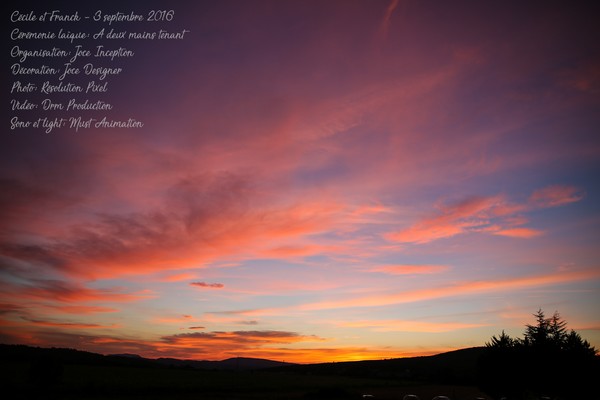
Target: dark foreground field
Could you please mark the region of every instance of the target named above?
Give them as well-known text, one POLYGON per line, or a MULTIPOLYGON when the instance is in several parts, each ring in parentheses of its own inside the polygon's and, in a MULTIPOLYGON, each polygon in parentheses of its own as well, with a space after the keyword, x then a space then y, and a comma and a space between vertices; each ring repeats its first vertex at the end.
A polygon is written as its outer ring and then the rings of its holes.
POLYGON ((478 397, 488 398, 468 381, 474 370, 478 349, 468 349, 436 356, 407 359, 303 365, 278 363, 272 361, 255 359, 234 359, 210 363, 185 360, 160 359, 156 360, 127 355, 109 356, 69 349, 48 349, 25 346, 0 345, 0 384, 4 393, 11 393, 11 399, 243 399, 364 399, 363 395, 371 395, 375 399, 400 399, 407 394, 418 394, 422 400, 428 400, 438 395, 447 395, 453 400, 472 400, 478 397), (278 367, 263 368, 274 364, 278 367))
POLYGON ((462 386, 423 385, 395 380, 359 378, 336 376, 323 376, 291 372, 251 371, 214 371, 166 368, 118 366, 72 365, 46 365, 48 378, 32 376, 32 366, 27 363, 1 363, 0 368, 4 389, 14 394, 17 399, 219 399, 361 399, 363 394, 372 394, 377 399, 401 399, 405 394, 414 393, 427 400, 436 395, 448 395, 454 400, 484 397, 475 387, 462 386))

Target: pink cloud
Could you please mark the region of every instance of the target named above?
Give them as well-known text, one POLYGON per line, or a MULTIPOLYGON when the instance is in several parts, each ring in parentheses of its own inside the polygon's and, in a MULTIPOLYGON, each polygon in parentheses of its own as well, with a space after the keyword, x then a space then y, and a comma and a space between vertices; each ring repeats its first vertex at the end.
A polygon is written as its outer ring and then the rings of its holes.
POLYGON ((392 0, 388 6, 380 26, 380 33, 379 31, 380 36, 384 39, 386 38, 388 34, 391 17, 393 12, 396 8, 398 6, 399 0, 392 0))
POLYGON ((318 254, 332 253, 339 249, 338 247, 329 245, 309 244, 301 245, 283 245, 279 247, 264 250, 262 253, 265 257, 282 258, 287 259, 297 257, 303 257, 318 254))
MULTIPOLYGON (((196 266, 200 263, 205 264, 225 256, 250 257, 259 255, 278 242, 328 230, 335 221, 333 217, 344 206, 334 202, 318 201, 281 205, 276 208, 266 207, 247 210, 246 203, 255 196, 247 180, 239 176, 226 174, 182 180, 172 187, 164 206, 153 211, 127 214, 102 214, 98 221, 74 227, 71 233, 43 244, 19 245, 15 244, 0 246, 0 252, 7 258, 29 263, 41 267, 48 267, 70 276, 90 278, 115 277, 124 275, 139 274, 196 266)), ((185 276, 177 274, 165 279, 179 279, 185 276)), ((302 252, 306 253, 311 247, 305 247, 302 252)))
POLYGON ((406 229, 395 233, 391 233, 386 235, 389 240, 408 243, 422 244, 435 240, 454 236, 459 234, 486 228, 489 224, 490 213, 498 205, 504 202, 501 197, 473 197, 449 206, 442 206, 440 210, 436 215, 425 218, 406 229))
POLYGON ((448 205, 442 205, 436 213, 423 218, 407 228, 399 231, 386 234, 387 239, 395 242, 421 244, 470 232, 491 233, 497 235, 519 238, 531 238, 542 235, 543 231, 521 226, 527 223, 528 219, 519 214, 540 208, 561 206, 581 200, 583 196, 578 188, 567 186, 553 185, 533 192, 526 204, 521 204, 510 202, 503 196, 477 197, 471 197, 460 202, 448 205))
MULTIPOLYGON (((34 279, 25 284, 17 285, 0 281, 0 287, 6 293, 11 295, 13 299, 35 301, 42 301, 47 304, 64 303, 76 303, 76 307, 81 307, 80 302, 115 302, 117 303, 137 301, 143 299, 151 297, 151 295, 142 292, 132 293, 125 293, 121 288, 103 289, 95 289, 87 287, 75 281, 67 281, 47 279, 34 279)), ((98 308, 81 308, 78 310, 84 312, 95 311, 107 312, 108 309, 98 308)), ((72 312, 78 308, 72 308, 72 312)))
POLYGON ((530 197, 529 202, 535 207, 555 207, 579 201, 584 197, 583 191, 573 186, 553 185, 535 191, 530 197))

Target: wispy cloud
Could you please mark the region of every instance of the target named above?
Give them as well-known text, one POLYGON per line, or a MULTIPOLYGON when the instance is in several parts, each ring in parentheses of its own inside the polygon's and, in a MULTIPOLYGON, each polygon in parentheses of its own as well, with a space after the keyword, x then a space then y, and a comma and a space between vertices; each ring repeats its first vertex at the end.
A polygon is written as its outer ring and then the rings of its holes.
POLYGON ((380 27, 380 36, 384 39, 387 37, 389 29, 391 18, 394 11, 398 5, 399 1, 400 0, 391 0, 391 1, 386 10, 382 21, 380 27))
MULTIPOLYGON (((20 284, 14 284, 0 281, 0 285, 5 293, 22 300, 33 300, 45 302, 49 304, 64 303, 97 302, 107 302, 116 303, 137 301, 151 296, 146 293, 126 293, 121 288, 107 289, 96 289, 90 288, 73 281, 69 282, 60 280, 46 279, 33 279, 26 283, 20 284)), ((98 308, 92 309, 87 308, 88 312, 93 310, 97 312, 102 310, 107 312, 107 309, 98 308)), ((87 311, 81 307, 80 311, 87 311)), ((77 310, 72 308, 71 311, 77 310)))
POLYGON ((219 289, 224 288, 224 285, 220 283, 215 283, 197 282, 191 282, 190 285, 193 286, 204 288, 208 288, 219 289))
POLYGON ((462 234, 479 232, 518 238, 530 238, 542 235, 543 231, 537 229, 521 226, 529 221, 522 214, 539 208, 556 207, 579 201, 583 198, 580 190, 574 187, 555 185, 534 191, 528 201, 522 204, 508 201, 505 196, 471 197, 456 203, 440 206, 438 211, 429 216, 423 218, 407 228, 385 235, 388 240, 404 243, 422 244, 462 234))
MULTIPOLYGON (((247 209, 247 203, 255 195, 248 180, 241 176, 230 174, 217 174, 182 180, 170 188, 163 206, 153 211, 127 214, 102 214, 98 221, 74 227, 71 235, 42 244, 0 243, 0 253, 10 259, 28 263, 40 268, 52 268, 58 272, 78 277, 93 278, 147 273, 194 266, 203 261, 207 263, 222 256, 233 254, 240 255, 240 247, 251 256, 269 252, 275 256, 312 254, 322 248, 313 246, 268 248, 266 243, 274 244, 287 238, 296 238, 326 230, 330 223, 332 213, 344 206, 319 202, 287 205, 274 209, 247 209)), ((165 279, 183 279, 188 275, 175 274, 165 279)))
POLYGON ((181 273, 177 274, 171 274, 160 277, 159 280, 162 282, 174 282, 187 281, 197 279, 197 274, 191 273, 181 273))
POLYGON ((340 326, 351 328, 366 328, 381 332, 412 332, 435 333, 449 332, 464 329, 468 329, 486 326, 486 324, 473 324, 454 322, 431 322, 419 321, 397 320, 363 320, 365 321, 341 322, 335 323, 340 326))
POLYGON ((579 201, 585 196, 582 190, 572 186, 557 185, 553 185, 534 191, 529 199, 530 204, 535 207, 556 207, 579 201))
POLYGON ((494 230, 492 233, 496 235, 512 237, 519 238, 531 238, 539 236, 543 234, 543 231, 535 229, 523 227, 516 228, 509 228, 505 229, 499 228, 498 230, 494 230))
POLYGON ((166 316, 156 317, 152 319, 153 322, 163 324, 186 325, 193 323, 197 323, 202 322, 202 320, 191 315, 185 314, 183 315, 170 315, 166 316))
POLYGON ((240 320, 242 321, 237 321, 239 324, 244 325, 258 325, 258 321, 256 320, 240 320))
POLYGON ((239 345, 256 345, 289 343, 293 343, 307 341, 323 341, 324 339, 314 336, 305 336, 294 332, 278 331, 232 331, 230 332, 185 333, 162 337, 161 340, 167 343, 175 344, 188 343, 192 343, 196 345, 214 343, 229 344, 235 347, 239 345))
POLYGON ((438 212, 434 215, 423 219, 408 228, 395 233, 388 234, 387 238, 394 241, 419 244, 426 243, 435 240, 453 236, 471 231, 479 231, 484 229, 490 225, 489 221, 494 215, 494 210, 505 203, 504 199, 500 196, 494 197, 472 197, 457 203, 446 206, 442 206, 438 212))
POLYGON ((117 328, 117 325, 102 325, 94 323, 69 322, 65 322, 35 319, 31 318, 27 318, 23 317, 25 321, 38 325, 52 327, 71 329, 87 329, 110 328, 117 328))
POLYGON ((72 314, 78 314, 80 315, 85 314, 108 313, 117 312, 118 310, 114 308, 97 306, 75 305, 58 305, 54 307, 57 311, 72 314))
POLYGON ((451 285, 437 287, 426 289, 410 290, 398 293, 379 294, 367 296, 361 296, 342 300, 326 301, 306 304, 298 308, 304 310, 312 310, 357 307, 374 307, 423 301, 460 296, 470 296, 475 294, 508 291, 513 291, 525 288, 534 288, 562 284, 590 279, 596 279, 600 277, 600 270, 590 269, 551 274, 530 276, 496 280, 468 281, 451 285))
POLYGON ((376 267, 369 270, 375 272, 379 272, 394 275, 413 275, 430 274, 434 274, 441 273, 447 271, 450 267, 443 265, 383 265, 385 266, 376 267))

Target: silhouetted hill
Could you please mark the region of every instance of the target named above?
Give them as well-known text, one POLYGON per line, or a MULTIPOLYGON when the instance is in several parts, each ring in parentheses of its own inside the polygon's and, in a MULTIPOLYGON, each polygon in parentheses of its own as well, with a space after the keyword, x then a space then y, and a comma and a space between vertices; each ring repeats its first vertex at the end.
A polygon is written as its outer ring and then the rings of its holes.
POLYGON ((122 353, 124 354, 111 354, 108 356, 117 357, 122 357, 138 359, 144 358, 137 354, 126 353, 122 353))
POLYGON ((132 366, 149 367, 154 366, 153 360, 146 359, 139 356, 129 355, 109 355, 107 356, 95 353, 72 349, 64 348, 45 348, 22 345, 10 345, 0 344, 0 360, 4 361, 23 362, 36 362, 42 360, 51 360, 62 363, 69 364, 94 365, 125 366, 132 366))
POLYGON ((297 365, 274 369, 312 374, 346 376, 366 378, 388 378, 415 381, 461 384, 474 384, 476 377, 478 359, 485 349, 484 347, 475 347, 448 352, 431 356, 365 361, 326 363, 303 365, 297 365))
POLYGON ((292 399, 345 398, 361 398, 361 393, 377 393, 377 398, 400 398, 407 393, 420 393, 429 399, 436 393, 465 393, 464 398, 474 398, 482 395, 473 383, 478 359, 483 348, 466 349, 433 356, 370 361, 327 363, 305 365, 284 363, 270 360, 250 358, 233 358, 220 361, 203 361, 171 359, 146 359, 134 354, 103 355, 71 349, 33 347, 22 345, 0 345, 0 381, 7 391, 24 394, 14 399, 46 398, 50 399, 70 398, 99 400, 105 398, 143 398, 147 399, 196 398, 213 399, 234 398, 288 398, 292 399))
POLYGON ((154 367, 170 367, 217 370, 245 370, 262 369, 294 365, 293 364, 264 359, 239 357, 218 361, 185 360, 170 358, 148 359, 135 354, 120 354, 104 355, 72 349, 58 348, 44 348, 21 345, 8 345, 0 344, 0 360, 24 362, 32 362, 42 359, 47 359, 62 363, 73 364, 125 366, 154 367))
POLYGON ((118 354, 106 356, 94 353, 71 349, 57 348, 43 348, 20 345, 0 345, 0 359, 8 361, 33 362, 43 359, 49 359, 64 364, 74 364, 135 367, 200 369, 209 370, 264 370, 293 372, 302 374, 374 378, 399 379, 409 381, 470 384, 475 382, 478 359, 484 350, 483 347, 470 348, 429 356, 380 360, 308 364, 294 364, 264 359, 239 357, 218 361, 184 360, 172 358, 147 359, 135 354, 118 354))
POLYGON ((266 359, 250 358, 238 357, 219 361, 207 361, 185 360, 170 358, 160 358, 156 360, 159 363, 166 366, 179 367, 196 368, 222 370, 253 370, 296 365, 290 363, 280 362, 266 359))

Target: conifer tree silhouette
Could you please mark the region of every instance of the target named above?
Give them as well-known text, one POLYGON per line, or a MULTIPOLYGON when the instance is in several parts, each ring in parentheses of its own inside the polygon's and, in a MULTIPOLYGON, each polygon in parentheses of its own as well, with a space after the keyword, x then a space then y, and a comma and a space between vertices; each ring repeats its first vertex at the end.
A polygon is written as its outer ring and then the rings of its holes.
POLYGON ((523 338, 512 338, 503 331, 498 337, 494 336, 486 344, 486 352, 480 357, 478 375, 479 386, 493 396, 507 396, 512 399, 524 399, 531 395, 538 396, 547 395, 568 399, 583 398, 594 389, 594 376, 600 375, 600 359, 596 356, 597 350, 573 330, 568 331, 567 324, 556 311, 550 318, 540 309, 534 315, 536 324, 527 324, 523 338))

